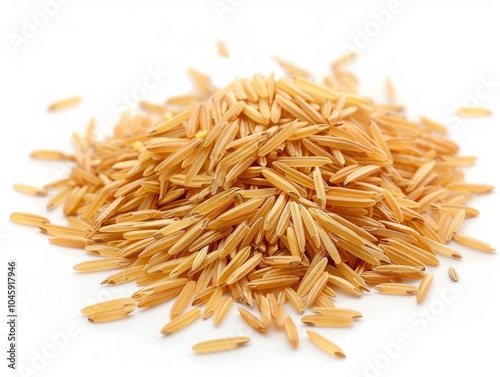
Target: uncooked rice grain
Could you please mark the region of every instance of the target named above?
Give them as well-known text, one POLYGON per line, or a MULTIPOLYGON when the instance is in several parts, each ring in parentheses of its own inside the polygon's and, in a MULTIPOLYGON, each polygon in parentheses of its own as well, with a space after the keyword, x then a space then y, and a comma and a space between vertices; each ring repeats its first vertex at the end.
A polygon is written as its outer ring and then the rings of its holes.
POLYGON ((75 106, 81 102, 81 97, 77 96, 73 96, 75 97, 70 97, 56 101, 49 105, 48 108, 49 111, 55 111, 63 109, 70 107, 75 106))
POLYGON ((345 358, 345 353, 334 343, 325 337, 311 330, 307 330, 307 333, 312 342, 325 351, 330 354, 341 358, 345 358))
POLYGON ((428 273, 422 280, 418 288, 416 298, 418 303, 422 302, 426 296, 431 284, 433 280, 433 275, 432 273, 428 273))
POLYGON ((192 348, 194 352, 201 353, 209 353, 218 352, 235 349, 247 343, 251 340, 249 337, 236 337, 232 338, 227 338, 211 340, 202 342, 195 344, 192 348))
POLYGON ((194 308, 189 311, 185 313, 180 315, 165 325, 161 330, 161 334, 167 335, 180 330, 193 322, 200 316, 201 310, 198 308, 194 308))
MULTIPOLYGON (((68 175, 40 188, 16 183, 15 190, 36 195, 51 195, 46 209, 61 207, 69 225, 51 224, 47 217, 21 212, 11 213, 11 222, 38 227, 54 244, 83 249, 98 259, 79 262, 74 268, 81 272, 115 269, 101 284, 116 285, 134 281, 140 288, 128 298, 106 301, 81 310, 93 323, 122 319, 137 308, 149 308, 174 299, 169 322, 160 330, 164 335, 180 330, 200 317, 212 317, 216 326, 226 317, 234 301, 249 308, 237 308, 244 321, 261 333, 278 328, 284 330, 293 348, 299 345, 299 334, 292 318, 288 315, 289 303, 307 325, 340 327, 349 326, 362 315, 359 311, 334 307, 338 290, 360 298, 372 288, 384 294, 416 295, 419 303, 425 298, 433 276, 424 268, 439 265, 439 256, 461 259, 461 253, 446 244, 452 239, 463 245, 491 253, 493 246, 460 233, 462 223, 480 212, 466 204, 476 195, 493 191, 492 185, 466 182, 462 167, 475 163, 475 157, 457 155, 459 147, 445 136, 446 127, 428 118, 408 119, 396 101, 391 81, 386 81, 389 103, 379 103, 356 94, 357 78, 344 67, 355 55, 349 53, 332 64, 332 73, 320 84, 309 81, 310 73, 282 59, 275 59, 289 77, 255 75, 250 78, 237 78, 222 89, 215 88, 209 76, 194 69, 188 70, 197 93, 180 94, 162 103, 140 102, 145 115, 124 114, 109 137, 99 141, 95 136, 96 121, 92 118, 84 136, 73 135, 74 154, 42 149, 32 152, 31 158, 53 161, 67 161, 73 165, 68 175), (261 319, 251 312, 257 305, 261 319)), ((247 337, 238 337, 202 342, 192 347, 195 352, 204 353, 231 350, 251 340, 247 337)), ((306 331, 313 342, 332 355, 346 357, 335 344, 315 332, 306 331)), ((462 116, 486 116, 492 112, 481 108, 462 108, 456 112, 462 116)), ((53 103, 48 109, 57 110, 79 103, 79 96, 53 103)), ((217 46, 221 56, 228 57, 227 47, 220 41, 217 46)), ((448 273, 453 282, 459 279, 452 267, 448 273)))
POLYGON ((492 115, 492 111, 486 108, 474 107, 461 107, 456 110, 456 114, 462 117, 477 117, 488 116, 492 115))
POLYGON ((454 268, 453 267, 449 267, 448 272, 448 274, 451 280, 455 282, 457 282, 459 279, 458 274, 454 268))

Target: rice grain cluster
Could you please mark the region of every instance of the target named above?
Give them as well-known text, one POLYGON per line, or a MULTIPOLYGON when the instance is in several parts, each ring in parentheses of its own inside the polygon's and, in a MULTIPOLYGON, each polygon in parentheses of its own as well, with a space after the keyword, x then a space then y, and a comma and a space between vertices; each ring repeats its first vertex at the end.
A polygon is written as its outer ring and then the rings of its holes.
MULTIPOLYGON (((491 185, 465 183, 461 167, 474 163, 474 157, 457 156, 458 146, 447 138, 444 126, 424 117, 417 121, 405 118, 401 105, 378 103, 356 94, 357 78, 345 69, 346 57, 332 64, 332 72, 320 85, 309 80, 307 72, 279 59, 291 77, 278 78, 257 74, 248 80, 239 78, 222 89, 213 89, 209 77, 191 69, 189 73, 198 87, 198 93, 175 97, 160 105, 143 102, 144 113, 136 115, 125 114, 114 129, 114 134, 104 140, 95 139, 95 124, 92 120, 84 137, 74 135, 75 153, 71 155, 45 150, 34 151, 31 157, 48 160, 66 160, 75 163, 69 176, 40 188, 16 184, 15 189, 36 195, 54 193, 47 205, 48 211, 61 206, 69 225, 54 225, 45 217, 23 213, 11 214, 12 221, 40 228, 53 244, 84 249, 96 258, 75 265, 77 271, 116 270, 101 283, 111 285, 135 282, 140 288, 129 298, 116 299, 84 308, 81 312, 95 323, 123 318, 137 308, 148 308, 174 299, 169 321, 161 330, 162 335, 177 332, 200 317, 220 323, 236 301, 259 312, 238 307, 243 320, 260 333, 269 331, 273 322, 283 329, 293 348, 300 345, 297 327, 284 308, 287 301, 293 306, 307 326, 343 327, 352 325, 362 315, 358 311, 335 307, 333 301, 339 291, 358 297, 373 289, 386 294, 415 295, 421 303, 433 280, 425 267, 439 265, 438 255, 461 259, 461 254, 446 244, 452 240, 485 251, 494 250, 488 244, 458 233, 464 220, 479 213, 466 204, 474 195, 492 191, 491 185)), ((192 347, 197 352, 218 352, 249 342, 250 338, 232 338, 203 342, 192 347)), ((312 341, 331 354, 344 357, 343 351, 325 337, 309 330, 312 341)))

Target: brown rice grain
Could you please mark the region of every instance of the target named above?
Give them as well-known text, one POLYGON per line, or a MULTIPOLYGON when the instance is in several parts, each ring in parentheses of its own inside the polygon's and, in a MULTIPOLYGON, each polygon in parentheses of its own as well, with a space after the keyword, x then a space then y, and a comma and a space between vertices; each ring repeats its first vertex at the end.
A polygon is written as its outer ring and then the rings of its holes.
POLYGON ((416 298, 418 303, 422 302, 426 296, 431 284, 433 279, 433 275, 432 273, 428 273, 422 280, 418 288, 416 298))
POLYGON ((180 330, 195 321, 200 315, 202 309, 194 308, 185 313, 180 315, 168 323, 160 330, 163 335, 167 335, 180 330))
POLYGON ((210 353, 226 351, 235 349, 247 343, 251 340, 249 337, 234 337, 232 338, 227 338, 211 340, 198 343, 193 346, 191 349, 197 353, 210 353))
POLYGON ((330 354, 341 358, 345 358, 345 354, 337 345, 328 339, 317 333, 307 329, 307 333, 312 342, 325 351, 330 354))
POLYGON ((456 114, 461 117, 480 117, 491 116, 492 114, 491 110, 485 108, 477 107, 463 107, 456 110, 456 114))
POLYGON ((386 294, 403 295, 407 295, 416 294, 418 289, 417 287, 411 285, 399 283, 381 283, 383 284, 378 284, 374 287, 378 292, 386 294))
POLYGON ((75 97, 70 97, 63 99, 57 101, 52 103, 48 106, 48 110, 51 111, 55 111, 63 109, 70 107, 75 106, 81 102, 81 97, 77 96, 73 96, 75 97))
POLYGON ((451 280, 455 282, 458 282, 459 279, 458 274, 454 268, 453 267, 449 267, 448 272, 448 274, 451 280))
POLYGON ((473 248, 477 250, 488 252, 492 252, 495 251, 495 248, 488 244, 480 240, 476 239, 472 237, 457 233, 453 233, 453 239, 459 243, 466 246, 473 248))
POLYGON ((179 316, 188 305, 191 300, 193 294, 196 286, 196 284, 194 281, 190 281, 184 286, 180 292, 171 308, 170 315, 170 319, 172 320, 179 316))
POLYGON ((290 316, 287 316, 285 320, 284 321, 284 328, 288 338, 293 348, 297 348, 299 343, 299 338, 296 326, 294 322, 290 316))
POLYGON ((268 329, 267 328, 264 323, 246 309, 239 307, 238 310, 241 316, 250 326, 256 330, 261 333, 266 333, 268 329))

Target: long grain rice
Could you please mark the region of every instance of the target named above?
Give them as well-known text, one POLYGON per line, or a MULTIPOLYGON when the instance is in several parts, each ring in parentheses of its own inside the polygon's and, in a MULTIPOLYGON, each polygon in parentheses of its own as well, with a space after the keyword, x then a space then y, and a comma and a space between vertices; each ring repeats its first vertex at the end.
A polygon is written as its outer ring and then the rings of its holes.
POLYGON ((242 318, 252 327, 256 330, 261 333, 266 333, 268 329, 264 323, 246 309, 239 307, 238 310, 239 311, 242 318))
POLYGON ((209 353, 225 351, 234 349, 239 347, 247 343, 251 340, 249 337, 235 337, 233 338, 227 338, 211 340, 202 342, 195 344, 192 348, 194 352, 201 353, 209 353))
MULTIPOLYGON (((303 316, 302 323, 319 326, 350 326, 362 313, 335 307, 338 289, 359 298, 373 286, 380 293, 405 295, 416 294, 418 303, 424 299, 433 275, 425 272, 426 266, 439 266, 438 255, 461 259, 461 254, 445 243, 452 239, 471 248, 491 252, 492 246, 460 233, 463 221, 480 213, 466 204, 474 195, 493 191, 492 185, 467 183, 460 167, 474 164, 475 157, 457 155, 459 146, 445 137, 446 128, 431 119, 408 120, 394 101, 392 82, 387 81, 389 104, 380 104, 356 94, 357 79, 343 67, 352 57, 352 53, 335 62, 323 84, 312 83, 308 72, 284 60, 275 59, 292 78, 256 75, 250 78, 237 78, 222 90, 214 87, 209 76, 193 69, 188 70, 198 93, 176 96, 160 104, 140 101, 146 115, 124 115, 111 136, 99 141, 95 137, 96 121, 92 119, 83 138, 74 134, 75 154, 43 149, 32 152, 33 159, 67 161, 73 165, 68 176, 41 187, 15 184, 14 189, 34 195, 52 195, 47 204, 48 211, 60 206, 69 225, 52 224, 46 217, 19 212, 11 214, 11 221, 38 227, 56 245, 80 248, 99 258, 76 264, 78 272, 119 268, 101 283, 113 285, 134 281, 141 288, 127 299, 112 300, 85 308, 82 313, 95 323, 124 318, 136 308, 149 308, 175 298, 164 335, 181 329, 200 317, 212 317, 216 326, 226 317, 234 301, 259 309, 262 319, 239 307, 242 318, 259 332, 267 332, 273 322, 284 330, 293 347, 298 345, 297 329, 285 310, 287 301, 301 316, 307 307, 314 313, 303 316), (407 283, 411 279, 422 279, 419 287, 407 283)), ((250 338, 232 338, 203 342, 193 347, 194 352, 215 352, 236 348, 250 338)), ((343 352, 326 338, 308 330, 311 340, 330 353, 344 358, 343 352)), ((460 116, 482 116, 491 114, 487 109, 467 108, 458 110, 460 116)), ((77 104, 77 97, 51 104, 51 111, 77 104)), ((219 53, 227 57, 225 45, 218 43, 219 53)), ((451 268, 448 275, 456 282, 457 274, 451 268)))
POLYGON ((329 354, 342 358, 346 358, 344 352, 334 343, 328 339, 317 333, 307 329, 307 333, 312 342, 329 354))
POLYGON ((429 272, 422 280, 418 288, 416 298, 418 303, 422 302, 426 296, 430 286, 433 280, 433 274, 429 272))
POLYGON ((45 196, 47 195, 47 191, 46 189, 28 185, 24 184, 14 184, 13 187, 15 190, 31 195, 41 196, 45 196))
POLYGON ((55 111, 63 109, 70 107, 75 106, 81 102, 81 97, 77 96, 73 96, 75 97, 70 97, 63 99, 57 101, 52 103, 48 106, 48 110, 51 111, 55 111))
POLYGON ((495 248, 483 241, 476 239, 472 237, 457 233, 453 234, 453 239, 459 243, 472 248, 482 251, 491 252, 495 251, 495 248))
POLYGON ((299 343, 299 339, 297 329, 295 324, 290 316, 287 316, 285 320, 284 321, 284 328, 288 338, 292 346, 292 347, 297 348, 299 343))
POLYGON ((479 117, 488 116, 492 115, 492 114, 491 110, 485 108, 475 107, 464 107, 456 109, 456 114, 462 117, 479 117))
POLYGON ((180 330, 196 320, 200 315, 201 311, 199 308, 195 308, 177 317, 165 325, 161 330, 161 334, 167 335, 180 330))

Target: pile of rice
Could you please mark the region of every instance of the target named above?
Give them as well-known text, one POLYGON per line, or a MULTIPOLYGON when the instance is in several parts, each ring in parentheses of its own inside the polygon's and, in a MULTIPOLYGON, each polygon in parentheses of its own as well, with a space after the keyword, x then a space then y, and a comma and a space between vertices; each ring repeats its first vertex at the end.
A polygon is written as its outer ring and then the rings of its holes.
MULTIPOLYGON (((460 253, 445 244, 452 240, 485 251, 494 251, 490 245, 458 232, 464 220, 479 213, 465 204, 475 195, 492 191, 491 185, 465 183, 462 166, 473 164, 474 157, 457 156, 458 146, 447 138, 445 127, 429 119, 410 120, 404 116, 402 107, 391 102, 378 104, 356 93, 357 79, 344 68, 349 55, 332 64, 332 72, 321 85, 310 81, 308 73, 282 60, 278 61, 290 76, 277 79, 257 74, 249 79, 238 78, 222 89, 213 88, 208 77, 194 70, 189 70, 199 92, 169 99, 165 104, 141 103, 145 113, 122 116, 112 135, 104 140, 95 139, 95 124, 92 120, 84 137, 74 136, 75 154, 44 150, 34 151, 31 157, 48 160, 66 160, 75 163, 69 176, 40 188, 24 185, 14 185, 19 191, 39 195, 55 192, 46 206, 50 210, 61 206, 69 225, 55 225, 43 216, 13 212, 12 221, 38 227, 54 244, 83 249, 99 258, 75 265, 77 271, 116 270, 101 283, 115 285, 134 281, 141 288, 131 296, 89 306, 81 311, 94 323, 124 318, 137 308, 147 308, 175 299, 170 312, 171 321, 162 328, 163 335, 178 331, 201 316, 219 325, 235 301, 248 307, 238 307, 243 320, 263 334, 275 323, 284 330, 294 348, 299 344, 298 330, 283 306, 289 301, 308 326, 348 326, 361 316, 359 312, 334 306, 337 290, 358 297, 373 289, 386 294, 415 295, 421 303, 433 279, 425 267, 439 265, 438 255, 461 259, 460 253)), ((192 347, 196 352, 212 352, 235 348, 251 339, 242 337, 203 342, 192 347)), ((331 354, 344 357, 341 348, 314 331, 307 331, 312 341, 331 354)), ((51 105, 52 110, 77 103, 78 97, 51 105)), ((450 269, 450 277, 458 281, 457 272, 450 269)))

